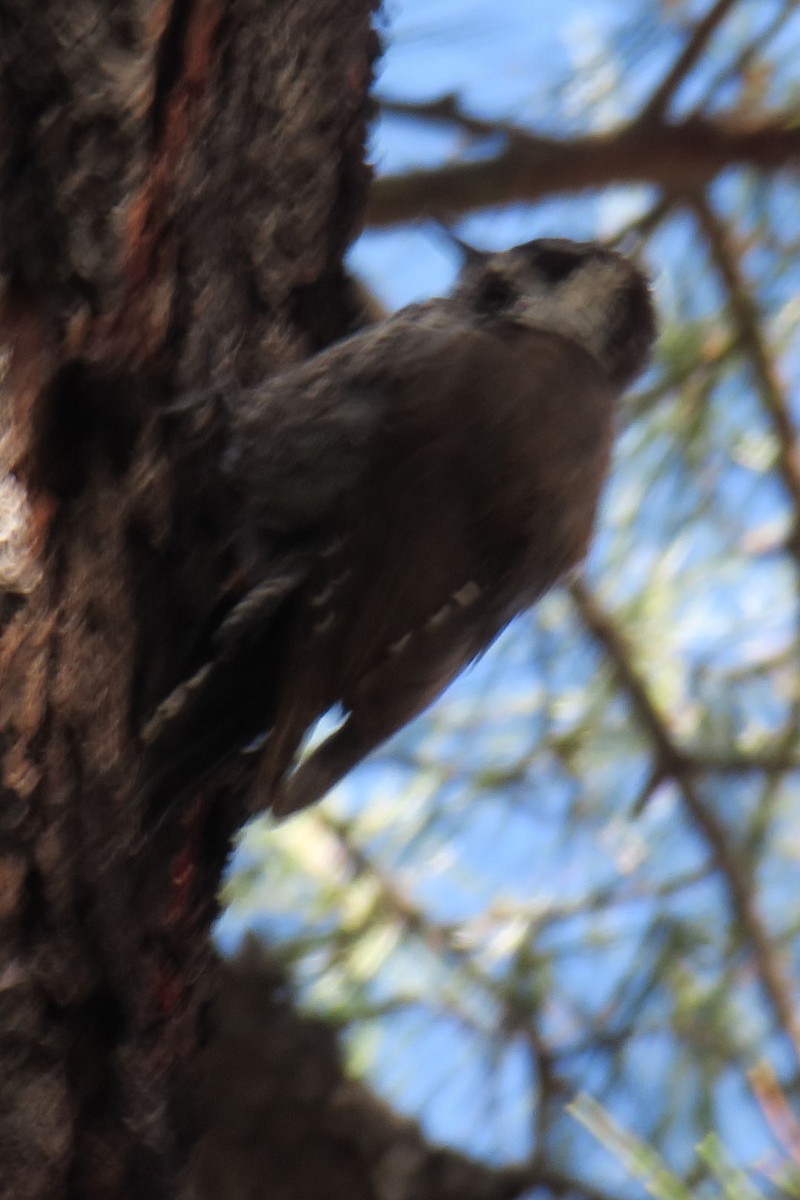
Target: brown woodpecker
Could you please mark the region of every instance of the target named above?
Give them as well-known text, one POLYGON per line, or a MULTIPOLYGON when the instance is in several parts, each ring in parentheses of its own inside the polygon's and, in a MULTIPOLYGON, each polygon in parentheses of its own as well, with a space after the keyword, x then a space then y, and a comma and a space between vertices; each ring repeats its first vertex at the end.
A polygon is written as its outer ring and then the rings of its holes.
POLYGON ((485 650, 509 621, 539 598, 585 556, 609 462, 616 400, 645 365, 656 329, 646 278, 631 262, 599 244, 544 238, 498 253, 470 250, 453 294, 403 309, 247 393, 197 402, 224 408, 230 431, 225 469, 241 495, 247 536, 260 578, 216 634, 217 657, 163 703, 144 731, 151 773, 159 775, 167 747, 208 741, 206 769, 263 732, 252 805, 285 816, 318 800, 373 749, 428 706, 466 665, 485 650), (317 718, 338 703, 346 715, 340 727, 299 765, 293 766, 300 741, 317 718), (248 719, 236 724, 237 696, 250 696, 248 719), (205 732, 192 717, 205 712, 205 732), (260 704, 255 728, 252 697, 260 704))

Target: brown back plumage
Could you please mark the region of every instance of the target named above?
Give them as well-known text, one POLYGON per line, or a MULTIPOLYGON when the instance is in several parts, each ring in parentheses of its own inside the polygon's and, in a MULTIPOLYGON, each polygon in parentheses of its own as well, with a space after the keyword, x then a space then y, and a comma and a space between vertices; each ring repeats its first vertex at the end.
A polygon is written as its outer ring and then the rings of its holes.
MULTIPOLYGON (((207 690, 238 675, 245 696, 248 673, 269 669, 262 728, 268 731, 254 787, 255 802, 286 814, 315 801, 374 747, 428 705, 463 667, 486 648, 508 621, 542 594, 585 555, 610 454, 614 401, 644 363, 655 330, 646 281, 629 262, 599 246, 546 239, 499 254, 472 255, 452 297, 408 308, 269 382, 264 388, 231 400, 231 440, 226 469, 243 497, 248 544, 262 574, 258 590, 229 619, 218 637, 220 667, 211 666, 187 705, 172 705, 191 737, 191 709, 213 712, 207 690), (337 702, 346 712, 344 724, 291 774, 298 744, 313 721, 337 702), (290 577, 282 592, 269 582, 290 577)), ((227 739, 233 750, 254 732, 250 724, 227 739)), ((235 699, 228 697, 226 713, 235 729, 235 699)), ((162 737, 157 713, 152 746, 162 737)))

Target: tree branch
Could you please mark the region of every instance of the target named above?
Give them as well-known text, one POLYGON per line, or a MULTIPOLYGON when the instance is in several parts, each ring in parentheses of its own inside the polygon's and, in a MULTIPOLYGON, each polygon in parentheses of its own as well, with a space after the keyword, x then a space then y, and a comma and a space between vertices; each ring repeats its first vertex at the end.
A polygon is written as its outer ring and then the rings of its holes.
POLYGON ((622 634, 583 581, 574 581, 569 590, 584 625, 608 658, 637 719, 651 742, 662 778, 671 778, 678 787, 686 813, 710 852, 724 882, 735 921, 754 958, 763 990, 779 1027, 784 1031, 800 1058, 800 1020, 792 990, 769 934, 758 912, 755 892, 748 872, 724 825, 711 807, 704 802, 697 786, 695 765, 683 753, 676 743, 666 718, 653 703, 645 683, 633 664, 631 651, 622 634))
POLYGON ((796 559, 800 553, 800 546, 796 545, 800 529, 800 470, 796 442, 796 431, 776 369, 762 330, 758 310, 749 290, 730 234, 713 210, 705 196, 699 195, 691 200, 690 207, 708 244, 713 262, 728 295, 732 317, 740 343, 751 364, 755 383, 764 408, 770 420, 778 445, 778 470, 794 509, 794 535, 791 541, 796 559))
POLYGON ((547 148, 561 144, 559 139, 535 133, 515 123, 477 117, 465 111, 456 93, 447 93, 436 99, 421 102, 403 101, 386 98, 378 100, 382 114, 401 116, 436 124, 455 124, 474 137, 495 137, 502 136, 547 148))
POLYGON ((779 32, 785 23, 796 12, 796 0, 784 0, 783 6, 757 36, 741 50, 734 60, 723 67, 706 87, 704 99, 692 110, 695 114, 708 104, 723 85, 734 77, 743 75, 749 66, 779 32))
POLYGON ((778 170, 800 164, 800 129, 788 129, 774 123, 755 128, 744 128, 704 119, 693 119, 676 126, 635 123, 611 133, 557 141, 518 131, 497 155, 476 162, 454 163, 435 169, 382 177, 373 185, 365 219, 369 227, 387 227, 415 219, 424 214, 444 211, 454 216, 477 209, 520 202, 533 202, 549 196, 624 183, 650 184, 668 193, 701 191, 726 168, 737 165, 763 170, 778 170))
POLYGON ((675 93, 701 57, 706 46, 719 24, 725 19, 737 0, 717 0, 705 17, 696 24, 683 49, 661 83, 655 90, 642 111, 640 120, 655 124, 663 118, 675 93))

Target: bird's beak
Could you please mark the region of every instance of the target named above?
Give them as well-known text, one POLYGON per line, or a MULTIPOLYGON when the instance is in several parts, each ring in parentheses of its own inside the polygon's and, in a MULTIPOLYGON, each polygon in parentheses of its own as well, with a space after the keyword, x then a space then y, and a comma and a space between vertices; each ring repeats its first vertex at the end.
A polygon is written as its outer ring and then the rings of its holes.
POLYGON ((613 249, 623 256, 638 259, 642 254, 647 241, 644 234, 638 230, 630 229, 623 232, 615 238, 610 239, 605 243, 609 249, 613 249))
POLYGON ((433 218, 433 224, 438 233, 444 237, 449 243, 457 249, 465 265, 478 265, 483 263, 490 257, 489 253, 474 247, 462 239, 443 221, 437 218, 433 218))

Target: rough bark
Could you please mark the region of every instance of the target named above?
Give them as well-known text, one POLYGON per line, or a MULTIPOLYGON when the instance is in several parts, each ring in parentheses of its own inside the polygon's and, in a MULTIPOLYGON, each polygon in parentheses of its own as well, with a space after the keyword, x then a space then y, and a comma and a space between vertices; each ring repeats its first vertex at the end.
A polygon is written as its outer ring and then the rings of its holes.
POLYGON ((375 47, 369 0, 40 0, 0 0, 0 340, 9 347, 3 399, 14 435, 8 451, 30 495, 32 554, 24 604, 6 596, 0 660, 0 1196, 19 1200, 172 1197, 189 1143, 174 1104, 174 1079, 196 1043, 196 1013, 219 874, 243 812, 240 788, 192 795, 159 821, 148 821, 137 792, 138 729, 156 700, 185 674, 212 618, 236 591, 235 500, 216 480, 213 459, 173 437, 162 407, 193 388, 251 383, 346 331, 354 316, 339 262, 364 205, 366 99, 375 47))

